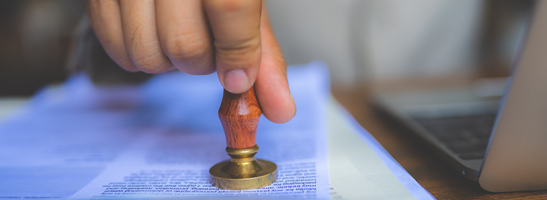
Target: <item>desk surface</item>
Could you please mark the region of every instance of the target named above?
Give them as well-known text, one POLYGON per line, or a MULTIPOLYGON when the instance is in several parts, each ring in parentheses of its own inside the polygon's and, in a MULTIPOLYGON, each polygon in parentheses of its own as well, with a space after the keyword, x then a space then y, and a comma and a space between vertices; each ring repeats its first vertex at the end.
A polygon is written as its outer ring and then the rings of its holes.
POLYGON ((419 140, 403 129, 392 127, 383 119, 375 113, 370 105, 371 89, 363 87, 362 88, 342 89, 334 88, 333 93, 335 97, 354 117, 357 121, 375 137, 378 141, 416 180, 420 184, 434 196, 439 199, 543 199, 547 199, 547 191, 516 192, 506 193, 491 193, 484 190, 475 182, 469 181, 459 174, 427 148, 425 148, 419 140))

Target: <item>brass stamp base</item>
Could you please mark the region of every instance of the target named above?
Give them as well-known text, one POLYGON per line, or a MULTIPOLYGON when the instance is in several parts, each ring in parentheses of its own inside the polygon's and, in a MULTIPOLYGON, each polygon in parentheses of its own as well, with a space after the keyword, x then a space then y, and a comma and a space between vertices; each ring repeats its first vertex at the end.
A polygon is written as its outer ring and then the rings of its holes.
POLYGON ((259 159, 255 159, 254 156, 258 150, 258 146, 256 144, 254 147, 243 149, 235 149, 227 148, 226 150, 232 158, 230 161, 225 161, 215 164, 209 171, 211 175, 210 182, 213 186, 223 189, 234 190, 244 190, 260 188, 270 185, 277 180, 277 166, 275 163, 265 160, 259 159))
POLYGON ((261 171, 263 173, 257 173, 257 176, 242 177, 238 178, 234 178, 229 174, 222 172, 222 167, 229 165, 230 161, 225 161, 217 164, 213 166, 210 170, 211 177, 209 182, 214 186, 222 189, 235 190, 243 190, 254 189, 264 187, 270 185, 276 181, 277 177, 277 166, 272 162, 260 159, 257 160, 263 163, 269 169, 261 171))

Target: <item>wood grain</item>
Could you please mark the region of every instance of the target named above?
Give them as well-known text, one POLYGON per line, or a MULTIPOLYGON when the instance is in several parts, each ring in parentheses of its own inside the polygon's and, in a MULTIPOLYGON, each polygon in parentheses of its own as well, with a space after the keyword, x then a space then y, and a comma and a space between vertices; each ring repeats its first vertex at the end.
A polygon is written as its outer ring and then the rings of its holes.
POLYGON ((256 132, 260 117, 262 113, 256 97, 254 86, 247 91, 241 94, 234 94, 224 90, 222 102, 219 111, 219 117, 224 129, 227 145, 228 147, 237 149, 253 147, 256 143, 256 132))

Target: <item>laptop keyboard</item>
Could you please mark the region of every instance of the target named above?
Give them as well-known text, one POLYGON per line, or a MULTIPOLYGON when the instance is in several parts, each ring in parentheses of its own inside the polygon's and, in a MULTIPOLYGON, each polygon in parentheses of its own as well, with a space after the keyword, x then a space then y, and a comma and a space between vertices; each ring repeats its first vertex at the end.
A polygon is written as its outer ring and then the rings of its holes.
POLYGON ((484 114, 482 115, 462 116, 430 118, 414 118, 413 120, 436 137, 462 159, 466 160, 475 159, 482 159, 484 156, 496 116, 495 114, 484 114))

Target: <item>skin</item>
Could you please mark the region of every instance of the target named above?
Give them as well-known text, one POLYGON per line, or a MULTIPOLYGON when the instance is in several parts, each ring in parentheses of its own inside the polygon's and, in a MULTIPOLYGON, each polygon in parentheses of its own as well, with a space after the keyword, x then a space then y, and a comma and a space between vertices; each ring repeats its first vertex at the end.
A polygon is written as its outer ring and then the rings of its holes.
POLYGON ((141 71, 154 74, 161 73, 176 69, 189 74, 202 75, 217 72, 220 82, 227 91, 238 94, 247 91, 253 84, 264 115, 271 121, 277 123, 284 123, 293 118, 296 112, 296 106, 288 86, 285 61, 280 48, 273 33, 263 2, 259 0, 88 0, 87 12, 96 35, 109 56, 123 69, 133 72, 141 71))

